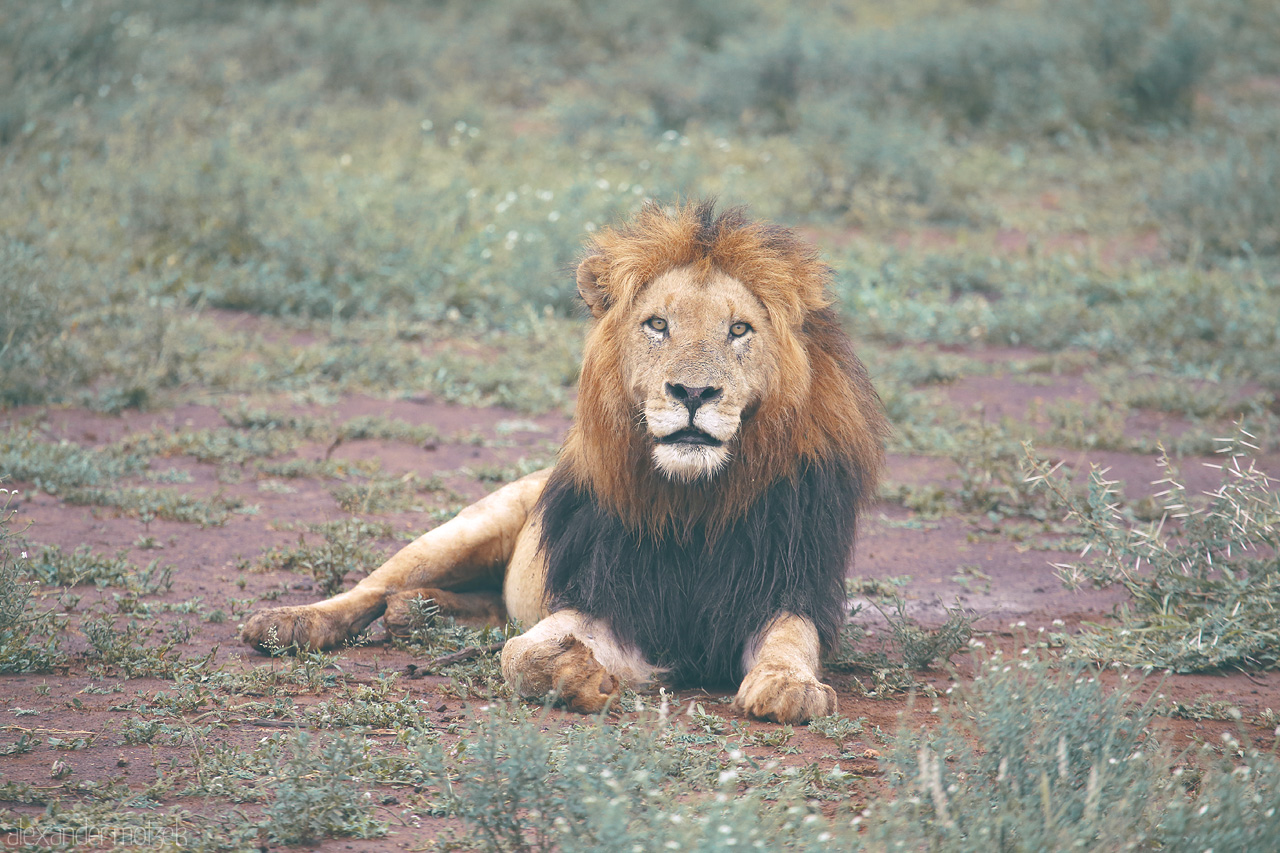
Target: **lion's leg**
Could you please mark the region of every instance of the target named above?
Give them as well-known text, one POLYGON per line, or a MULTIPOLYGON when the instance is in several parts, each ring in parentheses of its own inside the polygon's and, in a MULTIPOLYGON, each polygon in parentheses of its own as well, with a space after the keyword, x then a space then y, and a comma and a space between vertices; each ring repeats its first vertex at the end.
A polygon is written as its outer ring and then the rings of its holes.
POLYGON ((453 590, 488 585, 500 589, 502 574, 550 472, 544 469, 508 485, 461 511, 456 517, 411 542, 350 590, 312 605, 275 608, 254 614, 245 625, 241 636, 245 643, 260 649, 285 648, 324 649, 338 646, 364 629, 385 611, 389 596, 420 589, 453 590))
POLYGON ((744 656, 745 676, 735 697, 735 706, 751 716, 781 723, 802 723, 814 717, 836 713, 837 703, 834 690, 819 680, 820 646, 816 629, 810 620, 784 611, 751 641, 744 656))
POLYGON ((649 680, 660 670, 645 660, 639 652, 620 643, 608 626, 577 611, 566 608, 549 615, 524 634, 507 641, 502 653, 502 667, 505 678, 525 698, 538 698, 554 693, 572 710, 587 713, 599 712, 618 696, 624 684, 641 684, 649 680))

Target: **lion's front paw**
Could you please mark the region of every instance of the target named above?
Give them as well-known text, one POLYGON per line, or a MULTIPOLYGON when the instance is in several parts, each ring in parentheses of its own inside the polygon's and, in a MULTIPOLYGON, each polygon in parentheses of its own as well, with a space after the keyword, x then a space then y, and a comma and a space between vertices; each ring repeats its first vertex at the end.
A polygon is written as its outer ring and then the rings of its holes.
POLYGON ((518 637, 508 641, 504 648, 502 661, 504 676, 524 696, 532 698, 554 693, 569 709, 583 713, 598 713, 619 696, 621 689, 619 682, 597 661, 589 648, 574 636, 569 635, 553 641, 541 641, 518 637))
POLYGON ((350 637, 349 627, 336 615, 319 609, 313 605, 275 608, 258 612, 252 615, 242 628, 241 637, 243 642, 261 651, 273 654, 299 649, 306 650, 322 650, 338 647, 350 637))
POLYGON ((781 723, 799 724, 816 717, 834 714, 837 708, 836 694, 833 689, 807 673, 801 673, 789 668, 758 665, 746 675, 737 693, 734 705, 749 716, 781 723))

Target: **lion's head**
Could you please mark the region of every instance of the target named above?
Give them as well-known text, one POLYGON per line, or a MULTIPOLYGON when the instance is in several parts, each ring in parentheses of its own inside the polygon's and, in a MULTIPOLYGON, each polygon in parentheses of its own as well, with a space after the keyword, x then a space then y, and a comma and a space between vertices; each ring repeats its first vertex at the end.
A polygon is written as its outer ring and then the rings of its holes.
POLYGON ((562 458, 574 480, 597 495, 603 505, 637 526, 661 529, 671 522, 722 527, 735 519, 772 483, 793 473, 802 462, 840 461, 860 473, 868 491, 874 490, 886 426, 867 377, 828 306, 829 269, 818 260, 815 250, 786 229, 747 220, 739 208, 716 215, 710 202, 668 210, 650 204, 628 225, 603 231, 592 242, 577 272, 578 289, 595 319, 585 351, 576 419, 562 458))

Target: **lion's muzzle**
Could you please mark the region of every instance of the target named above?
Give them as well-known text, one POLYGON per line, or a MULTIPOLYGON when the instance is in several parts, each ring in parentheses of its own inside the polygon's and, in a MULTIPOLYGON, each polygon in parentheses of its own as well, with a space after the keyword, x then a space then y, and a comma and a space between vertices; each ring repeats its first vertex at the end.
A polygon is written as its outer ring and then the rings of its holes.
POLYGON ((721 391, 716 388, 668 384, 666 398, 655 405, 646 406, 645 414, 653 444, 653 460, 658 470, 670 479, 689 482, 712 476, 726 464, 730 456, 729 442, 736 436, 739 423, 735 411, 724 406, 721 391))

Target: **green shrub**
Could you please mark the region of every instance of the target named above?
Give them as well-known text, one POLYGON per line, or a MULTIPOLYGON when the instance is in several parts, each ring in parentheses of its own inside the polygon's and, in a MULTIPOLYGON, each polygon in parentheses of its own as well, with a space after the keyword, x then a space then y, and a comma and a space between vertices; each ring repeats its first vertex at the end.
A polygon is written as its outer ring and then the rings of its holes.
POLYGON ((1170 174, 1154 203, 1156 208, 1171 220, 1173 235, 1183 251, 1194 252, 1200 247, 1214 253, 1237 254, 1274 254, 1280 251, 1280 152, 1273 134, 1252 144, 1240 139, 1228 140, 1221 155, 1205 157, 1209 163, 1193 171, 1170 174))
POLYGON ((387 825, 374 816, 374 806, 369 790, 372 761, 368 743, 359 735, 336 737, 316 744, 307 732, 298 732, 276 757, 279 763, 273 774, 271 789, 274 797, 264 811, 264 826, 271 841, 283 844, 302 844, 333 836, 364 838, 380 837, 386 834, 387 825))
POLYGON ((827 215, 878 226, 910 217, 946 218, 954 205, 940 185, 933 163, 942 143, 936 128, 904 116, 879 115, 838 98, 805 98, 796 107, 802 123, 807 159, 803 176, 787 211, 791 216, 827 215))
POLYGON ((26 552, 20 550, 11 526, 14 511, 10 509, 11 491, 0 487, 0 673, 14 673, 47 671, 63 660, 60 644, 61 623, 52 612, 34 609, 36 585, 27 581, 26 552))
POLYGON ((1115 485, 1096 470, 1091 471, 1087 503, 1082 503, 1051 475, 1045 463, 1030 463, 1030 480, 1047 488, 1054 498, 1085 531, 1096 560, 1057 566, 1067 585, 1122 586, 1132 598, 1118 613, 1115 625, 1095 626, 1071 639, 1069 654, 1104 663, 1118 662, 1132 667, 1158 667, 1183 672, 1221 669, 1228 666, 1274 668, 1280 665, 1280 624, 1274 619, 1280 590, 1280 493, 1246 455, 1255 446, 1247 432, 1222 446, 1223 482, 1199 504, 1179 482, 1168 457, 1160 457, 1165 473, 1161 516, 1147 528, 1129 526, 1117 508, 1115 485))
POLYGON ((1074 121, 1087 121, 1101 95, 1096 77, 1078 63, 1064 62, 1074 47, 1070 35, 1045 17, 1016 15, 994 11, 979 11, 899 29, 877 44, 858 45, 866 50, 851 51, 851 78, 862 83, 874 97, 904 100, 913 107, 923 107, 946 116, 953 124, 973 126, 991 125, 1001 129, 1036 129, 1040 126, 1066 128, 1074 121))
POLYGON ((1220 52, 1218 59, 1235 73, 1275 74, 1280 71, 1280 8, 1267 0, 1201 0, 1195 4, 1199 10, 1209 10, 1225 28, 1223 40, 1231 48, 1220 52))
POLYGON ((843 748, 843 742, 854 735, 863 733, 867 718, 861 717, 856 720, 852 720, 840 714, 836 714, 815 718, 809 721, 808 727, 811 732, 834 741, 843 748))
POLYGON ((154 428, 149 432, 130 435, 120 442, 119 447, 124 453, 145 457, 186 455, 203 462, 213 462, 241 466, 252 459, 277 456, 294 450, 298 442, 298 435, 282 430, 245 430, 233 428, 198 429, 173 431, 154 428))
POLYGON ((1273 753, 1261 753, 1228 731, 1223 735, 1224 753, 1219 759, 1211 745, 1196 754, 1171 752, 1151 735, 1155 700, 1140 701, 1136 684, 1106 685, 1092 669, 1055 669, 1025 650, 1007 659, 997 652, 977 660, 977 674, 971 686, 954 690, 937 726, 900 734, 885 762, 891 794, 866 812, 864 843, 872 849, 927 849, 977 853, 991 851, 1160 849, 1181 851, 1250 850, 1267 846, 1280 828, 1280 766, 1273 753))
MULTIPOLYGON (((886 607, 873 600, 872 604, 889 625, 889 636, 886 648, 872 651, 861 648, 865 633, 851 621, 840 636, 840 647, 823 661, 825 669, 839 671, 871 670, 880 682, 889 680, 906 688, 914 688, 914 679, 909 673, 928 669, 936 663, 949 665, 953 657, 966 647, 973 634, 972 626, 980 616, 959 606, 945 607, 946 619, 937 628, 926 628, 906 613, 906 603, 894 588, 887 595, 886 607)), ((849 590, 851 595, 869 595, 865 588, 849 590)))
POLYGON ((1163 15, 1160 6, 1146 0, 1078 0, 1056 6, 1065 23, 1077 23, 1082 46, 1091 67, 1100 73, 1109 86, 1117 108, 1138 121, 1185 120, 1190 118, 1192 91, 1208 67, 1209 54, 1214 46, 1214 10, 1192 10, 1185 4, 1163 15))
POLYGON ((218 495, 206 500, 172 490, 147 487, 94 487, 72 488, 60 494, 67 503, 74 505, 110 507, 125 515, 139 519, 145 525, 157 518, 196 524, 204 527, 222 525, 232 512, 243 507, 241 499, 218 495))
POLYGON ((57 284, 61 271, 40 252, 28 245, 0 235, 0 405, 35 403, 54 398, 83 378, 85 372, 72 341, 67 315, 66 291, 57 284))
POLYGON ((184 623, 163 627, 152 620, 131 618, 121 621, 105 614, 87 618, 81 622, 80 629, 89 643, 92 659, 104 666, 115 668, 128 677, 171 677, 197 662, 183 661, 176 647, 188 639, 191 628, 184 623), (164 637, 157 645, 148 645, 148 641, 158 633, 164 637))
POLYGON ((979 127, 1003 132, 1059 134, 1078 130, 1105 131, 1137 123, 1188 119, 1191 93, 1208 67, 1207 56, 1212 47, 1212 13, 1183 13, 1163 18, 1150 0, 1074 0, 1021 9, 990 6, 897 26, 884 32, 848 37, 837 27, 813 32, 814 59, 808 75, 825 94, 847 89, 866 104, 900 107, 942 116, 956 129, 979 127))
POLYGON ((977 660, 977 673, 972 685, 952 693, 937 725, 915 732, 901 731, 885 761, 892 796, 872 806, 867 835, 874 846, 957 851, 1020 851, 1112 848, 1122 840, 1151 839, 1165 805, 1180 799, 1181 791, 1170 775, 1170 761, 1147 737, 1153 709, 1135 702, 1132 691, 1103 685, 1093 673, 1081 669, 1053 672, 1047 663, 1025 653, 1006 659, 997 653, 977 660))
POLYGON ((956 495, 963 510, 984 513, 992 517, 1009 516, 1025 516, 1043 520, 1046 516, 1044 500, 1026 483, 1022 470, 1024 454, 1021 443, 1013 439, 1008 430, 982 422, 975 425, 967 425, 955 431, 956 447, 950 454, 958 469, 959 486, 956 495))

